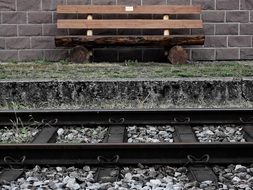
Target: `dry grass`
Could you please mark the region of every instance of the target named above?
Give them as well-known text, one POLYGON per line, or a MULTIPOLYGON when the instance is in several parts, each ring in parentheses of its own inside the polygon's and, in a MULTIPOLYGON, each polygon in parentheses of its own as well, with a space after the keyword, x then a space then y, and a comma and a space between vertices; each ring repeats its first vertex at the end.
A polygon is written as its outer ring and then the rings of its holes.
POLYGON ((135 101, 127 100, 113 100, 92 102, 83 104, 70 104, 66 102, 60 105, 52 105, 51 103, 39 104, 33 105, 35 104, 22 104, 13 102, 8 105, 0 106, 0 110, 23 110, 44 109, 42 110, 49 109, 158 109, 181 108, 253 108, 253 103, 248 101, 241 100, 229 101, 223 103, 219 103, 201 102, 196 103, 184 102, 180 102, 179 104, 175 104, 171 102, 160 102, 151 98, 146 101, 144 100, 133 100, 135 101))
POLYGON ((182 65, 176 65, 157 63, 138 63, 134 62, 118 63, 100 63, 78 64, 70 64, 66 62, 52 63, 42 61, 38 61, 33 63, 4 63, 0 64, 0 79, 71 79, 75 80, 86 79, 115 79, 122 78, 127 79, 144 78, 153 79, 157 78, 180 77, 234 77, 253 76, 253 62, 224 62, 198 63, 182 65))

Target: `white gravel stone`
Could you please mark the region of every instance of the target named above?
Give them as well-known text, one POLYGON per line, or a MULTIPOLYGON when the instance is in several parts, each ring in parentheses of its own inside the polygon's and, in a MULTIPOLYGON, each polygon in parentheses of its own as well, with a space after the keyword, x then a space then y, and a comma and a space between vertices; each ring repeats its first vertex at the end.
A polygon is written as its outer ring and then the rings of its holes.
POLYGON ((66 187, 74 190, 79 189, 80 189, 80 186, 77 182, 76 184, 76 179, 71 177, 72 178, 68 178, 67 182, 66 187))
POLYGON ((200 142, 245 142, 245 140, 243 136, 243 131, 241 126, 231 125, 205 125, 203 126, 197 126, 193 127, 193 129, 195 132, 196 136, 200 142))
POLYGON ((87 172, 91 170, 89 166, 85 166, 84 165, 83 170, 87 172))
POLYGON ((175 172, 174 176, 175 174, 175 178, 176 177, 180 176, 182 174, 178 172, 175 172))
POLYGON ((58 137, 59 136, 60 136, 64 134, 64 129, 61 128, 57 130, 58 137))
POLYGON ((239 177, 235 176, 234 178, 233 176, 232 182, 235 184, 239 183, 241 181, 239 177))
POLYGON ((132 180, 132 174, 130 173, 126 173, 125 176, 125 180, 129 181, 132 180))
POLYGON ((247 172, 247 168, 244 166, 240 165, 236 165, 235 167, 235 171, 238 172, 247 172))
POLYGON ((6 127, 1 129, 0 130, 0 143, 14 144, 15 143, 28 143, 32 141, 37 133, 39 132, 39 129, 30 127, 6 127))
POLYGON ((62 167, 56 167, 57 172, 61 172, 62 171, 62 167))
POLYGON ((158 179, 152 179, 154 180, 150 180, 150 184, 153 186, 160 186, 161 185, 161 181, 158 179))
POLYGON ((57 143, 98 143, 102 142, 106 134, 108 128, 99 126, 95 128, 79 127, 70 127, 62 128, 58 129, 57 134, 58 134, 57 139, 57 143))
POLYGON ((131 126, 127 127, 128 135, 128 143, 172 143, 173 141, 173 136, 174 128, 168 125, 166 126, 153 126, 147 125, 143 127, 137 126, 131 126))

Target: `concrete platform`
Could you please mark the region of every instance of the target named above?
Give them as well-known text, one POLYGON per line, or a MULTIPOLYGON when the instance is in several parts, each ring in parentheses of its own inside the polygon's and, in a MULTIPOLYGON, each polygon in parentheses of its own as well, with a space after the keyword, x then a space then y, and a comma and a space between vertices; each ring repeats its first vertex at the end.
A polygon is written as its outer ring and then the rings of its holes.
POLYGON ((92 108, 131 108, 146 108, 159 107, 163 108, 176 107, 252 107, 253 103, 253 78, 178 78, 174 78, 151 80, 144 79, 134 80, 90 80, 70 81, 50 80, 30 81, 32 80, 16 81, 0 81, 0 106, 3 108, 10 108, 13 104, 17 107, 30 107, 34 108, 53 107, 61 107, 92 108))

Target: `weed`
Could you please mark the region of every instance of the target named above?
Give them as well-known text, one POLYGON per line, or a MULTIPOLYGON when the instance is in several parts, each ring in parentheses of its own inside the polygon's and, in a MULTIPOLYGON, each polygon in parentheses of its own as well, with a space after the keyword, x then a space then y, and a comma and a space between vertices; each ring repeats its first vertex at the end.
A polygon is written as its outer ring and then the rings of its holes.
POLYGON ((7 104, 7 108, 10 110, 27 109, 26 108, 28 107, 20 103, 18 103, 11 101, 11 102, 7 104))
POLYGON ((66 65, 71 63, 67 60, 65 58, 64 60, 60 60, 60 64, 66 65))
POLYGON ((138 60, 126 60, 125 62, 125 66, 133 66, 137 64, 138 64, 138 60))
POLYGON ((10 63, 15 64, 19 63, 15 60, 11 60, 13 61, 10 61, 10 63))
POLYGON ((38 64, 51 64, 51 62, 45 59, 39 59, 41 60, 37 60, 33 63, 38 64))
POLYGON ((40 122, 35 120, 32 116, 32 115, 29 116, 29 120, 25 122, 17 115, 16 108, 20 108, 13 102, 11 102, 14 112, 15 116, 14 119, 10 119, 12 126, 4 127, 4 129, 0 129, 0 137, 1 135, 0 143, 26 143, 30 142, 39 131, 39 129, 44 127, 47 126, 51 126, 51 125, 56 123, 58 121, 56 120, 47 122, 43 120, 40 122))
POLYGON ((5 127, 5 129, 0 131, 1 134, 2 132, 2 138, 0 141, 2 143, 25 143, 29 142, 31 138, 37 134, 38 130, 37 128, 31 128, 31 126, 25 126, 23 122, 20 117, 17 116, 16 111, 17 110, 14 110, 15 116, 15 120, 11 120, 10 118, 10 122, 12 123, 12 127, 5 127), (5 135, 8 134, 10 135, 5 135))

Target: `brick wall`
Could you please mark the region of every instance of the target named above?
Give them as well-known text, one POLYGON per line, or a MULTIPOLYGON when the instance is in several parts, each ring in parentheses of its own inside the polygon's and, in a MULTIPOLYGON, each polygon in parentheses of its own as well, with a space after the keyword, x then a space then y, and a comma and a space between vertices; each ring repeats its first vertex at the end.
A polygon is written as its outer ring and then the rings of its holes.
MULTIPOLYGON (((72 34, 77 31, 65 30, 58 31, 55 24, 57 17, 55 10, 57 4, 108 4, 112 5, 116 4, 125 5, 176 4, 185 5, 192 4, 194 5, 201 4, 204 10, 201 17, 204 21, 204 31, 206 35, 206 41, 204 46, 188 46, 190 58, 194 60, 208 60, 253 59, 253 37, 253 0, 0 0, 0 61, 28 61, 38 59, 43 59, 54 61, 68 58, 69 49, 63 48, 55 48, 54 41, 54 36, 59 35, 72 34)), ((101 61, 105 60, 112 61, 123 61, 129 59, 136 59, 140 61, 164 61, 163 51, 159 49, 147 49, 137 48, 133 50, 128 48, 116 49, 110 49, 95 49, 94 52, 95 57, 94 61, 101 61)), ((197 30, 178 30, 173 33, 198 34, 203 31, 197 30)))

